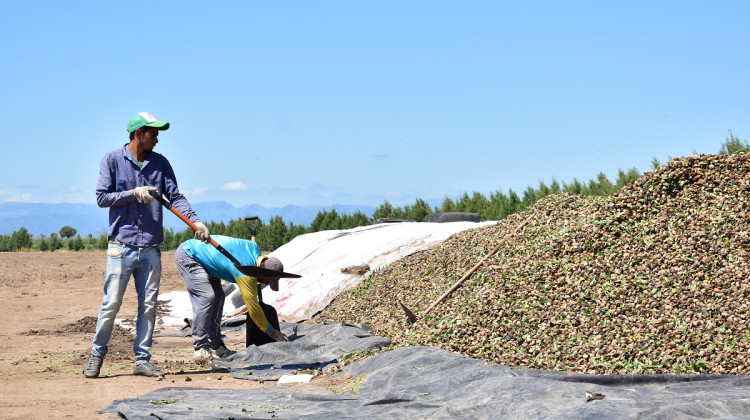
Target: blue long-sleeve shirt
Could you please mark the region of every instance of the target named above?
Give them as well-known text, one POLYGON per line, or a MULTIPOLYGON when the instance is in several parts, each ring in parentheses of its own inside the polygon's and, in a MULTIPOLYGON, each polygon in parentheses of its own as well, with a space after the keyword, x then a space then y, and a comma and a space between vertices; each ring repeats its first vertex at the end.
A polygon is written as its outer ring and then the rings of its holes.
POLYGON ((164 195, 174 207, 195 223, 200 221, 187 200, 179 191, 174 171, 167 159, 162 155, 153 151, 148 154, 140 168, 126 145, 108 153, 101 159, 99 176, 96 190, 97 204, 102 208, 109 207, 109 217, 108 236, 115 237, 121 242, 138 247, 159 245, 163 240, 163 206, 156 200, 146 203, 139 202, 132 191, 139 186, 155 186, 159 193, 164 195))

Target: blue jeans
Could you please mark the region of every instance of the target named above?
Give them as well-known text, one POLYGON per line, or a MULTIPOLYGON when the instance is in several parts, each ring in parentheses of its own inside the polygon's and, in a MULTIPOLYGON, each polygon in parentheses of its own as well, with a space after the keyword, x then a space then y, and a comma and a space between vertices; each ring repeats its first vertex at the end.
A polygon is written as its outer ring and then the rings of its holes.
POLYGON ((99 314, 91 355, 104 357, 109 350, 107 346, 113 330, 116 316, 121 306, 128 282, 132 274, 137 294, 138 304, 134 349, 136 364, 148 362, 151 357, 149 351, 151 347, 156 317, 156 310, 161 272, 161 253, 159 247, 144 247, 140 248, 122 243, 116 240, 111 240, 108 245, 107 264, 106 275, 103 288, 104 294, 99 314))
POLYGON ((213 348, 220 346, 223 342, 221 338, 221 320, 225 298, 224 292, 219 278, 211 276, 206 272, 202 265, 186 254, 183 248, 179 246, 175 253, 177 268, 187 288, 191 302, 193 318, 192 323, 192 330, 193 346, 196 350, 204 347, 213 348))

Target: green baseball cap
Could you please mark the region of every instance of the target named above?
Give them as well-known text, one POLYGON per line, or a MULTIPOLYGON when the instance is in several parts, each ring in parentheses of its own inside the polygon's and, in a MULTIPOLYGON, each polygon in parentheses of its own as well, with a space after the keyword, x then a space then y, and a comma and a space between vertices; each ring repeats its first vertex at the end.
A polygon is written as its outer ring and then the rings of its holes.
POLYGON ((128 133, 131 133, 136 130, 144 126, 157 128, 159 130, 167 130, 170 126, 169 122, 165 122, 159 121, 148 112, 140 112, 131 118, 128 123, 127 128, 128 133))

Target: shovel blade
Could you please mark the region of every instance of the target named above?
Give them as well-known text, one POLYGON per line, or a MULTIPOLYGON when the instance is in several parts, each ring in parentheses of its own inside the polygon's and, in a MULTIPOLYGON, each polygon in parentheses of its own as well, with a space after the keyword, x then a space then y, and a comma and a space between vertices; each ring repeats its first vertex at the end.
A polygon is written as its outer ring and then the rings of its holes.
POLYGON ((260 267, 254 266, 242 266, 236 265, 235 267, 242 273, 248 276, 260 278, 300 278, 301 275, 272 270, 260 267))
POLYGON ((399 303, 401 307, 404 311, 410 324, 415 323, 417 320, 417 316, 404 304, 400 301, 399 302, 399 303))

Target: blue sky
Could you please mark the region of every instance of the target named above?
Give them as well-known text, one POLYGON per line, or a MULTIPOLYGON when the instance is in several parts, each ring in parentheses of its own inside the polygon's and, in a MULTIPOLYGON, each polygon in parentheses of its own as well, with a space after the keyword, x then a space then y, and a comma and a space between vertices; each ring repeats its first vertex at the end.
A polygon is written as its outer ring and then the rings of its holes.
POLYGON ((190 1, 126 2, 44 2, 32 1, 4 3, 0 40, 0 123, 3 128, 3 164, 0 168, 0 201, 96 203, 94 193, 101 156, 127 142, 126 123, 133 114, 144 110, 171 124, 156 147, 174 166, 181 189, 191 202, 226 201, 234 205, 378 205, 385 201, 401 206, 422 199, 458 198, 464 192, 522 191, 541 182, 589 181, 601 171, 614 180, 619 169, 650 170, 654 156, 663 163, 670 157, 717 152, 730 130, 743 141, 750 141, 750 53, 749 1, 377 1, 194 2, 190 1))

